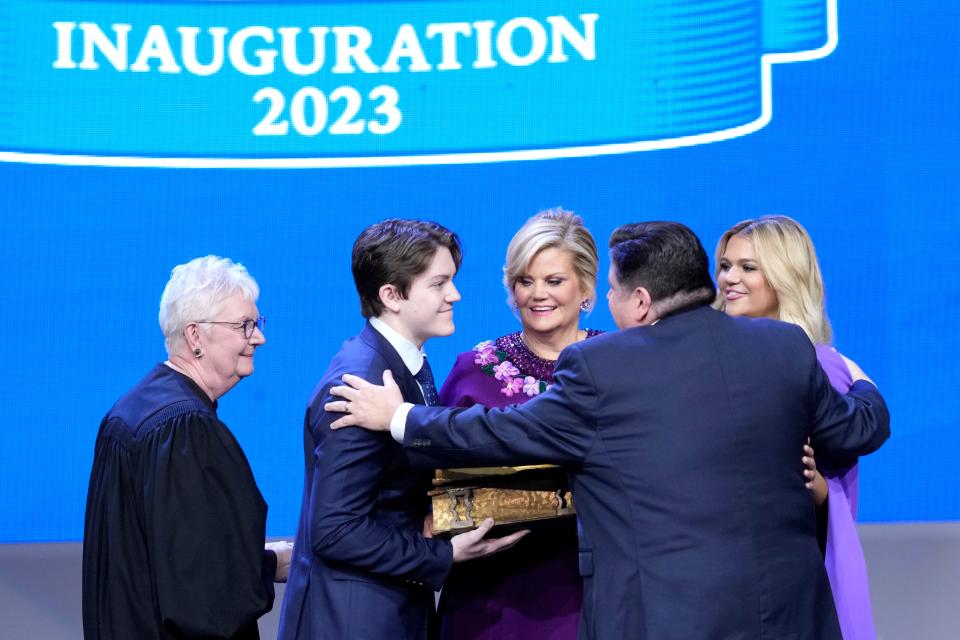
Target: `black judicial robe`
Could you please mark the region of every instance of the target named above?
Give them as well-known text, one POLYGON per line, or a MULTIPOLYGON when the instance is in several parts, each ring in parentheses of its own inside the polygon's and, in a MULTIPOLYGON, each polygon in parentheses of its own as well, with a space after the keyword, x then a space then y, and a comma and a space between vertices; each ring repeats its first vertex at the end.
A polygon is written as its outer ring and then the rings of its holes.
POLYGON ((97 438, 86 507, 83 552, 83 627, 86 640, 168 640, 184 638, 224 638, 243 640, 259 638, 257 619, 272 608, 276 555, 263 549, 267 508, 242 449, 228 428, 217 418, 216 406, 191 379, 160 363, 113 407, 102 420, 97 438))

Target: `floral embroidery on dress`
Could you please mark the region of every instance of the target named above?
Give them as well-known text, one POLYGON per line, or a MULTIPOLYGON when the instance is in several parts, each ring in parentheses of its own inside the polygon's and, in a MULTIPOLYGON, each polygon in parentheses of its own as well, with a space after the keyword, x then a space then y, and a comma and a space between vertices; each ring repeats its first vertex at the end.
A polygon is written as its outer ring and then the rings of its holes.
POLYGON ((522 380, 518 378, 509 378, 505 380, 505 385, 500 391, 509 398, 516 394, 519 394, 524 385, 522 380))
POLYGON ((474 349, 477 353, 474 362, 479 365, 482 366, 489 364, 495 364, 498 362, 498 358, 495 353, 495 348, 488 340, 487 342, 478 344, 474 349))
POLYGON ((532 376, 526 376, 523 385, 523 392, 530 397, 537 395, 541 392, 540 387, 540 381, 532 376))
MULTIPOLYGON (((522 393, 532 397, 546 391, 553 384, 553 372, 556 362, 539 357, 529 349, 523 341, 520 331, 500 338, 481 342, 474 347, 474 363, 480 367, 483 372, 502 382, 501 392, 509 398, 522 393)), ((602 332, 595 330, 587 330, 588 337, 592 337, 602 332)))
POLYGON ((504 361, 493 366, 493 373, 495 378, 506 382, 512 379, 512 377, 517 375, 521 372, 508 360, 504 360, 504 361))

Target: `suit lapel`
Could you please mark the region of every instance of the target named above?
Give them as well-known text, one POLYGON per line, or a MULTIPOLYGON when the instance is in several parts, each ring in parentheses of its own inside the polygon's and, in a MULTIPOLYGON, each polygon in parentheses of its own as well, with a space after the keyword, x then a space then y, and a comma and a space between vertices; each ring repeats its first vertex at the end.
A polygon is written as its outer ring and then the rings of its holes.
MULTIPOLYGON (((409 371, 396 349, 377 331, 367 321, 360 335, 360 339, 371 348, 380 353, 387 363, 387 367, 391 370, 405 400, 415 404, 425 404, 420 388, 414 377, 409 371)), ((382 381, 372 381, 379 385, 382 381)))

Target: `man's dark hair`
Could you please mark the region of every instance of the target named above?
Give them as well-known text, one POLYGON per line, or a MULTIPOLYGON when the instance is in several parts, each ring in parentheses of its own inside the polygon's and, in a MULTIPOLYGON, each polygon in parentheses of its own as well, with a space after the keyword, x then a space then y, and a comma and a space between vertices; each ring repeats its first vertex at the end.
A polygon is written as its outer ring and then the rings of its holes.
POLYGON ((378 316, 385 310, 378 293, 384 284, 394 284, 402 298, 406 298, 413 279, 426 270, 439 248, 448 248, 458 270, 461 263, 462 251, 460 240, 454 232, 434 222, 403 219, 388 219, 366 228, 355 241, 352 252, 352 271, 356 288, 360 298, 362 315, 367 318, 378 316))
POLYGON ((710 275, 707 254, 694 232, 685 225, 675 222, 654 221, 626 224, 616 229, 611 236, 609 243, 611 260, 618 282, 624 287, 632 290, 641 286, 648 290, 654 303, 666 304, 669 308, 661 309, 663 313, 675 312, 681 307, 698 306, 712 302, 715 296, 714 285, 710 275))

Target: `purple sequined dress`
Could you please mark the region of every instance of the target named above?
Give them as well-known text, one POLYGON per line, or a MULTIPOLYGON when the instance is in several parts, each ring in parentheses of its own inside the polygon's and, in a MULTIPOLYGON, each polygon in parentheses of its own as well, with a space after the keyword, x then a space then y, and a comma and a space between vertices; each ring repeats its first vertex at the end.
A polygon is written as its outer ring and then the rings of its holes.
MULTIPOLYGON (((482 560, 455 565, 441 595, 442 640, 574 640, 577 636, 582 593, 578 567, 578 542, 575 519, 568 518, 537 524, 529 535, 513 548, 482 560)), ((555 362, 541 358, 527 348, 518 332, 479 344, 471 351, 460 354, 440 393, 441 404, 445 406, 468 406, 478 403, 495 408, 523 402, 545 390, 553 381, 555 362)), ((589 330, 588 336, 598 335, 599 331, 589 330)))
MULTIPOLYGON (((858 464, 842 469, 820 469, 828 484, 827 525, 827 535, 825 563, 832 590, 844 640, 874 640, 876 636, 873 624, 866 565, 862 549, 855 526, 856 522, 858 490, 858 464)), ((817 357, 833 387, 845 394, 853 384, 851 375, 841 356, 835 351, 825 345, 816 345, 817 357)))

